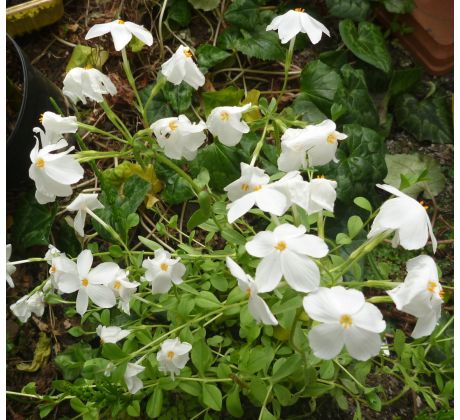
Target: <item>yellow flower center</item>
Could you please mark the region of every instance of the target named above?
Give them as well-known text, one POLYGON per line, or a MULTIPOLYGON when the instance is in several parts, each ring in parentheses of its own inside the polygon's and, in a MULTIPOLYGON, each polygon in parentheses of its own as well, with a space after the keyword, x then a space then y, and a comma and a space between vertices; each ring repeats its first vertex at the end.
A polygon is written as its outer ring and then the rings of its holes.
POLYGON ((190 49, 187 48, 183 50, 184 55, 188 58, 192 57, 192 51, 191 53, 190 49))
POLYGON ((87 278, 83 278, 81 281, 81 284, 85 287, 87 287, 89 283, 89 280, 87 278))
POLYGON ((335 134, 336 133, 332 133, 328 135, 327 139, 327 143, 332 144, 334 144, 336 142, 337 138, 335 134))
POLYGON ((52 265, 50 269, 50 273, 53 274, 57 271, 57 270, 55 265, 52 265))
POLYGON ((283 241, 278 242, 275 246, 275 250, 276 249, 281 252, 285 250, 287 247, 286 243, 283 241))
POLYGON ((295 8, 294 11, 299 12, 305 12, 305 9, 303 8, 295 8))
POLYGON ((445 292, 442 288, 439 292, 439 297, 442 299, 444 299, 445 295, 445 292))
POLYGON ((320 179, 325 179, 325 176, 323 175, 319 175, 315 178, 320 179))
POLYGON ((118 19, 117 22, 119 24, 125 24, 125 21, 121 19, 118 19))
POLYGON ((228 121, 230 117, 229 113, 225 111, 222 111, 220 114, 220 119, 223 121, 228 121))
POLYGON ((345 314, 341 316, 339 320, 340 324, 346 329, 350 328, 352 324, 352 319, 350 315, 346 314, 345 314))
POLYGON ((45 162, 42 158, 38 158, 35 163, 36 167, 40 169, 44 168, 45 164, 45 162))
POLYGON ((172 360, 174 358, 175 354, 173 351, 169 351, 167 354, 167 358, 170 360, 172 360))
POLYGON ((121 282, 118 280, 116 280, 113 286, 113 288, 118 290, 119 289, 121 288, 121 282))
POLYGON ((422 205, 425 210, 428 210, 429 208, 429 206, 425 204, 425 203, 422 199, 419 203, 422 205))
POLYGON ((44 115, 45 114, 41 113, 39 119, 39 121, 42 125, 43 121, 44 115))
POLYGON ((247 191, 249 190, 249 185, 244 183, 244 184, 241 185, 241 189, 246 192, 247 191))
POLYGON ((168 264, 164 263, 161 263, 160 265, 160 269, 165 272, 167 271, 169 267, 168 264))
POLYGON ((250 288, 247 288, 245 292, 245 293, 247 297, 247 298, 251 298, 252 292, 250 288))
POLYGON ((258 190, 262 189, 262 186, 261 185, 257 185, 253 187, 253 191, 260 191, 258 190))
POLYGON ((175 130, 179 127, 178 126, 177 122, 173 121, 171 121, 168 126, 170 126, 168 127, 172 130, 170 131, 177 131, 175 130))
POLYGON ((433 281, 429 281, 428 283, 427 290, 428 291, 433 294, 435 293, 437 287, 437 283, 433 281))

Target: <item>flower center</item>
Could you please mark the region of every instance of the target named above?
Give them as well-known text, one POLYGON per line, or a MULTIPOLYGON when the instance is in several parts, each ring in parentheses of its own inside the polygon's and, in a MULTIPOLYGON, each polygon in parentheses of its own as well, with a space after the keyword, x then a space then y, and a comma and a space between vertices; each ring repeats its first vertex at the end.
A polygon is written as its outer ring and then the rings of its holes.
POLYGON ((168 271, 169 266, 167 266, 169 265, 165 263, 161 263, 160 265, 160 269, 165 272, 168 271))
POLYGON ((50 273, 53 274, 57 271, 57 270, 55 265, 52 265, 50 269, 50 273))
POLYGON ((318 179, 325 179, 325 176, 323 175, 319 175, 315 178, 318 179))
POLYGON ((336 142, 337 138, 335 134, 336 133, 332 133, 328 135, 327 139, 327 143, 332 144, 334 144, 336 142))
POLYGON ((427 291, 433 294, 435 293, 437 287, 437 283, 433 281, 430 281, 428 282, 427 291))
POLYGON ((174 358, 175 354, 173 351, 169 351, 167 354, 167 358, 170 360, 172 360, 174 358))
POLYGON ((241 185, 241 189, 246 192, 247 191, 249 190, 249 185, 244 183, 244 184, 241 185))
POLYGON ((246 296, 249 298, 251 298, 252 292, 253 291, 249 288, 247 288, 245 292, 246 296))
POLYGON ((126 23, 125 22, 125 21, 121 19, 119 19, 118 18, 117 23, 121 25, 126 23))
POLYGON ((177 130, 176 129, 178 128, 178 126, 177 122, 173 121, 171 121, 168 126, 169 126, 169 127, 173 132, 177 130))
POLYGON ((183 50, 184 55, 188 58, 192 57, 192 51, 191 53, 190 49, 187 48, 183 50))
POLYGON ((275 250, 276 249, 281 252, 285 250, 287 247, 286 243, 283 241, 278 242, 275 246, 275 250))
POLYGON ((429 208, 429 206, 425 204, 426 203, 422 200, 419 202, 425 210, 428 210, 429 208))
POLYGON ((341 316, 339 320, 340 324, 346 329, 350 328, 352 324, 352 319, 350 315, 346 314, 345 314, 341 316))
POLYGON ((262 186, 261 185, 257 185, 253 187, 253 191, 260 191, 258 190, 262 189, 262 186))
POLYGON ((85 287, 87 287, 89 283, 89 280, 87 278, 83 278, 81 281, 81 284, 85 287))
POLYGON ((295 8, 294 11, 297 12, 303 12, 301 13, 305 12, 305 9, 303 8, 295 8))
POLYGON ((439 297, 442 299, 444 299, 445 295, 445 292, 442 288, 439 292, 439 297))
POLYGON ((38 158, 35 163, 36 167, 40 169, 44 168, 45 164, 45 162, 42 158, 38 158))
POLYGON ((121 282, 118 280, 116 280, 113 286, 113 288, 118 290, 119 289, 121 288, 121 282))
POLYGON ((43 121, 44 115, 45 114, 41 113, 39 119, 39 121, 42 125, 43 123, 43 121))
POLYGON ((223 121, 228 121, 230 116, 228 112, 224 111, 223 110, 220 114, 220 119, 223 121))

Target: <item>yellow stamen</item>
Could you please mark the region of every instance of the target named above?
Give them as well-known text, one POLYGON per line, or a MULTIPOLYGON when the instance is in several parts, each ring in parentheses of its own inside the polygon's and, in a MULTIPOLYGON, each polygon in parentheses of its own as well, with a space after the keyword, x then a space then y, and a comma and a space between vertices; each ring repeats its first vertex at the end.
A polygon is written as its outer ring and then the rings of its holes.
POLYGON ((258 190, 262 189, 262 186, 261 185, 257 185, 253 187, 253 191, 260 191, 258 190))
POLYGON ((299 12, 305 12, 305 9, 303 8, 295 8, 294 11, 299 12))
POLYGON ((439 292, 439 297, 442 299, 444 299, 445 295, 445 292, 442 288, 439 292))
POLYGON ((81 281, 81 284, 85 287, 87 287, 89 283, 88 279, 87 278, 83 278, 81 281))
POLYGON ((220 119, 223 121, 228 121, 230 116, 228 112, 224 111, 223 110, 220 114, 220 119))
POLYGON ((170 127, 171 131, 175 131, 178 127, 178 126, 177 122, 173 121, 172 120, 169 124, 169 129, 170 127))
POLYGON ((170 360, 172 360, 174 358, 175 354, 173 351, 169 351, 167 354, 167 358, 170 360))
POLYGON ((57 270, 55 265, 52 265, 50 269, 50 273, 53 274, 57 271, 57 270))
POLYGON ((118 19, 117 22, 119 24, 125 24, 125 21, 121 19, 118 19))
POLYGON ((246 192, 247 191, 249 190, 249 185, 247 184, 242 184, 241 187, 242 190, 246 192))
POLYGON ((183 51, 184 55, 188 58, 192 57, 192 51, 191 53, 190 49, 186 48, 188 49, 184 49, 183 51))
POLYGON ((425 210, 428 210, 429 208, 429 206, 425 204, 425 203, 422 199, 419 203, 422 205, 425 210))
POLYGON ((428 283, 427 290, 428 291, 433 294, 435 293, 437 287, 437 283, 433 281, 429 281, 428 283))
POLYGON ((346 329, 350 328, 352 324, 352 319, 350 315, 346 314, 345 314, 341 316, 339 320, 340 324, 346 329))
POLYGON ((37 159, 35 163, 36 167, 40 169, 44 168, 45 164, 45 162, 42 158, 38 158, 40 159, 37 159))
POLYGON ((336 142, 337 138, 335 134, 336 133, 332 133, 328 135, 327 139, 327 143, 332 144, 334 144, 336 142))
POLYGON ((251 298, 252 292, 250 288, 247 288, 245 292, 245 293, 247 297, 247 298, 251 298))
POLYGON ((113 286, 113 288, 118 290, 119 289, 121 288, 121 282, 117 280, 117 282, 116 280, 113 286))
POLYGON ((169 265, 165 263, 161 263, 160 265, 160 269, 165 272, 168 271, 169 266, 167 266, 169 265))
POLYGON ((325 176, 323 175, 319 175, 315 178, 320 179, 325 179, 325 176))
POLYGON ((41 113, 39 119, 39 121, 42 125, 43 123, 43 121, 44 115, 45 114, 41 113))
POLYGON ((287 247, 286 243, 283 241, 281 241, 276 244, 278 245, 275 245, 275 249, 276 249, 281 252, 285 250, 287 247))

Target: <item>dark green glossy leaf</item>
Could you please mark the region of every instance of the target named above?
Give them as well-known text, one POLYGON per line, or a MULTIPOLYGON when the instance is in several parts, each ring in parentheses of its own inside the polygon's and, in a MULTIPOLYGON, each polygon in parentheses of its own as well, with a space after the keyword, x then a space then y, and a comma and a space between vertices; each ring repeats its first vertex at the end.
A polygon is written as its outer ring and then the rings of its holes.
POLYGON ((393 13, 402 14, 409 13, 413 10, 414 6, 414 0, 383 0, 383 3, 385 7, 388 12, 393 13))
MULTIPOLYGON (((147 112, 147 119, 150 124, 160 119, 174 116, 174 112, 166 100, 162 92, 161 92, 153 98, 148 107, 147 112)), ((139 91, 139 95, 144 105, 147 101, 152 89, 156 83, 153 83, 142 89, 139 91)))
POLYGON ((183 113, 189 109, 191 105, 192 101, 192 97, 194 90, 191 86, 186 83, 182 83, 178 85, 175 85, 169 82, 166 82, 162 89, 163 97, 164 95, 165 100, 173 110, 177 113, 183 113))
POLYGON ((389 92, 391 96, 396 96, 400 94, 408 92, 413 87, 421 80, 422 72, 421 68, 412 68, 408 69, 403 69, 394 71, 391 79, 389 88, 389 92))
POLYGON ((244 89, 238 89, 233 86, 231 86, 224 89, 218 91, 210 92, 203 92, 202 95, 203 100, 205 109, 205 114, 209 115, 212 109, 219 106, 235 106, 239 104, 244 95, 244 89))
POLYGON ((274 16, 274 12, 267 10, 261 10, 259 3, 255 0, 235 0, 228 7, 224 15, 226 22, 239 28, 243 28, 250 31, 259 26, 268 24, 274 16))
POLYGON ((220 1, 221 0, 188 0, 191 5, 196 9, 200 9, 205 11, 209 11, 214 9, 219 5, 220 1))
POLYGON ((368 0, 326 0, 326 4, 329 9, 329 13, 333 16, 343 19, 351 19, 355 21, 360 21, 365 20, 369 13, 370 9, 370 4, 368 0))
POLYGON ((197 49, 196 53, 197 55, 197 60, 198 66, 207 68, 211 68, 231 56, 231 53, 230 53, 210 44, 201 44, 197 49))
POLYGON ((215 385, 208 383, 203 383, 202 390, 202 395, 203 403, 208 407, 216 411, 220 411, 222 407, 222 394, 219 388, 215 385))
POLYGON ((151 418, 156 418, 160 416, 161 414, 163 403, 163 393, 162 389, 158 386, 156 386, 152 394, 147 403, 146 408, 146 412, 148 417, 151 418))
POLYGON ((306 121, 312 124, 317 124, 327 119, 327 116, 319 110, 319 108, 312 102, 310 100, 307 94, 303 93, 300 93, 293 102, 292 107, 294 112, 300 120, 306 121))
POLYGON ((192 15, 191 10, 190 3, 186 0, 170 0, 168 3, 168 10, 167 19, 175 22, 182 27, 186 26, 190 23, 192 15))
POLYGON ((185 180, 170 168, 158 162, 155 162, 155 170, 159 179, 164 183, 164 187, 160 197, 166 202, 172 204, 179 204, 193 197, 194 194, 189 185, 185 180))

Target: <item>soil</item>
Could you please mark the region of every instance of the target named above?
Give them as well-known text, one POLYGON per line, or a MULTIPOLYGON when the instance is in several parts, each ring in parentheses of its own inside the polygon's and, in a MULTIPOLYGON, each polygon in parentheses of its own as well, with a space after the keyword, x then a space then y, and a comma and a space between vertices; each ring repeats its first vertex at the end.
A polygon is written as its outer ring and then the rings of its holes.
MULTIPOLYGON (((65 74, 65 69, 75 44, 92 45, 83 38, 92 24, 113 20, 122 7, 124 19, 144 24, 149 29, 158 23, 158 7, 144 7, 144 3, 133 0, 105 1, 90 0, 86 1, 66 0, 65 5, 65 15, 59 23, 22 37, 16 40, 26 53, 34 66, 60 87, 65 74)), ((64 332, 79 321, 76 319, 68 319, 58 306, 52 306, 41 319, 32 320, 22 326, 7 309, 7 389, 19 390, 29 382, 36 381, 39 394, 45 394, 50 388, 51 381, 59 377, 58 371, 51 360, 74 339, 64 332), (40 331, 44 329, 52 333, 53 347, 51 359, 36 373, 19 372, 15 367, 17 363, 31 360, 40 331)), ((387 142, 389 153, 409 153, 416 151, 432 156, 440 162, 447 182, 445 190, 436 198, 437 220, 435 231, 438 239, 445 242, 437 255, 437 260, 442 261, 443 281, 453 283, 453 145, 421 144, 407 133, 395 128, 387 142)), ((135 131, 138 126, 137 117, 130 111, 133 98, 122 70, 120 57, 113 50, 109 36, 97 39, 98 44, 105 45, 112 54, 104 69, 110 69, 110 77, 121 94, 109 99, 116 110, 121 113, 127 126, 135 131)), ((414 417, 421 403, 413 394, 407 393, 395 404, 385 408, 379 413, 362 407, 363 418, 386 420, 397 418, 410 419, 414 417)), ((14 276, 16 287, 8 290, 8 305, 16 301, 46 277, 46 268, 40 265, 29 265, 26 270, 20 266, 14 276)), ((135 75, 139 88, 153 81, 161 61, 159 44, 155 41, 153 47, 143 54, 137 55, 132 65, 136 70, 135 75)), ((189 29, 177 31, 179 35, 193 45, 210 41, 212 34, 206 21, 201 14, 194 16, 189 29)), ((349 411, 340 411, 333 400, 327 398, 319 399, 316 413, 307 417, 313 419, 353 419, 354 409, 351 399, 349 411)), ((19 420, 37 417, 36 403, 8 397, 7 404, 8 418, 19 420)), ((404 385, 391 376, 379 376, 379 378, 368 377, 368 386, 383 385, 389 399, 401 392, 404 385)), ((249 89, 253 87, 263 91, 275 91, 281 89, 282 77, 262 80, 247 75, 244 79, 249 89)), ((230 84, 237 73, 218 75, 205 86, 208 90, 219 89, 230 84)), ((395 61, 402 67, 412 66, 413 61, 409 54, 396 43, 392 52, 395 61)), ((424 75, 424 80, 432 81, 453 94, 453 74, 440 77, 424 75)), ((294 64, 298 70, 314 58, 317 53, 308 48, 294 56, 294 64)), ((89 123, 96 121, 103 127, 105 123, 97 109, 89 104, 82 113, 89 123)), ((310 409, 304 400, 301 404, 291 407, 287 418, 305 418, 310 409)), ((388 313, 404 330, 410 330, 413 319, 404 317, 399 311, 388 313)), ((252 68, 282 70, 282 65, 274 63, 258 65, 253 59, 252 68)), ((73 413, 64 405, 54 414, 54 418, 60 418, 73 413)), ((7 204, 9 217, 14 216, 15 197, 11 197, 7 204)), ((13 105, 7 102, 7 121, 14 120, 13 105)), ((327 12, 323 1, 313 1, 314 6, 320 11, 327 12)), ((164 29, 163 34, 166 44, 174 42, 174 38, 164 29)), ((40 248, 29 250, 28 255, 43 255, 45 250, 40 248)), ((101 146, 92 135, 87 140, 94 147, 101 146)), ((7 53, 7 68, 17 65, 7 53)), ((293 99, 294 89, 291 94, 287 93, 285 105, 293 99)), ((339 36, 337 27, 331 27, 331 35, 339 36)), ((259 414, 248 406, 247 413, 259 414)), ((234 82, 241 87, 243 77, 234 82)), ((294 79, 291 88, 297 87, 298 80, 294 79)), ((20 80, 15 80, 16 87, 21 88, 20 80)), ((204 14, 215 21, 214 14, 204 14)), ((329 49, 331 45, 325 44, 324 48, 329 49)), ((12 130, 12 126, 8 125, 7 130, 12 130)), ((145 236, 145 231, 137 233, 145 236)), ((153 30, 154 38, 158 36, 153 30)))

